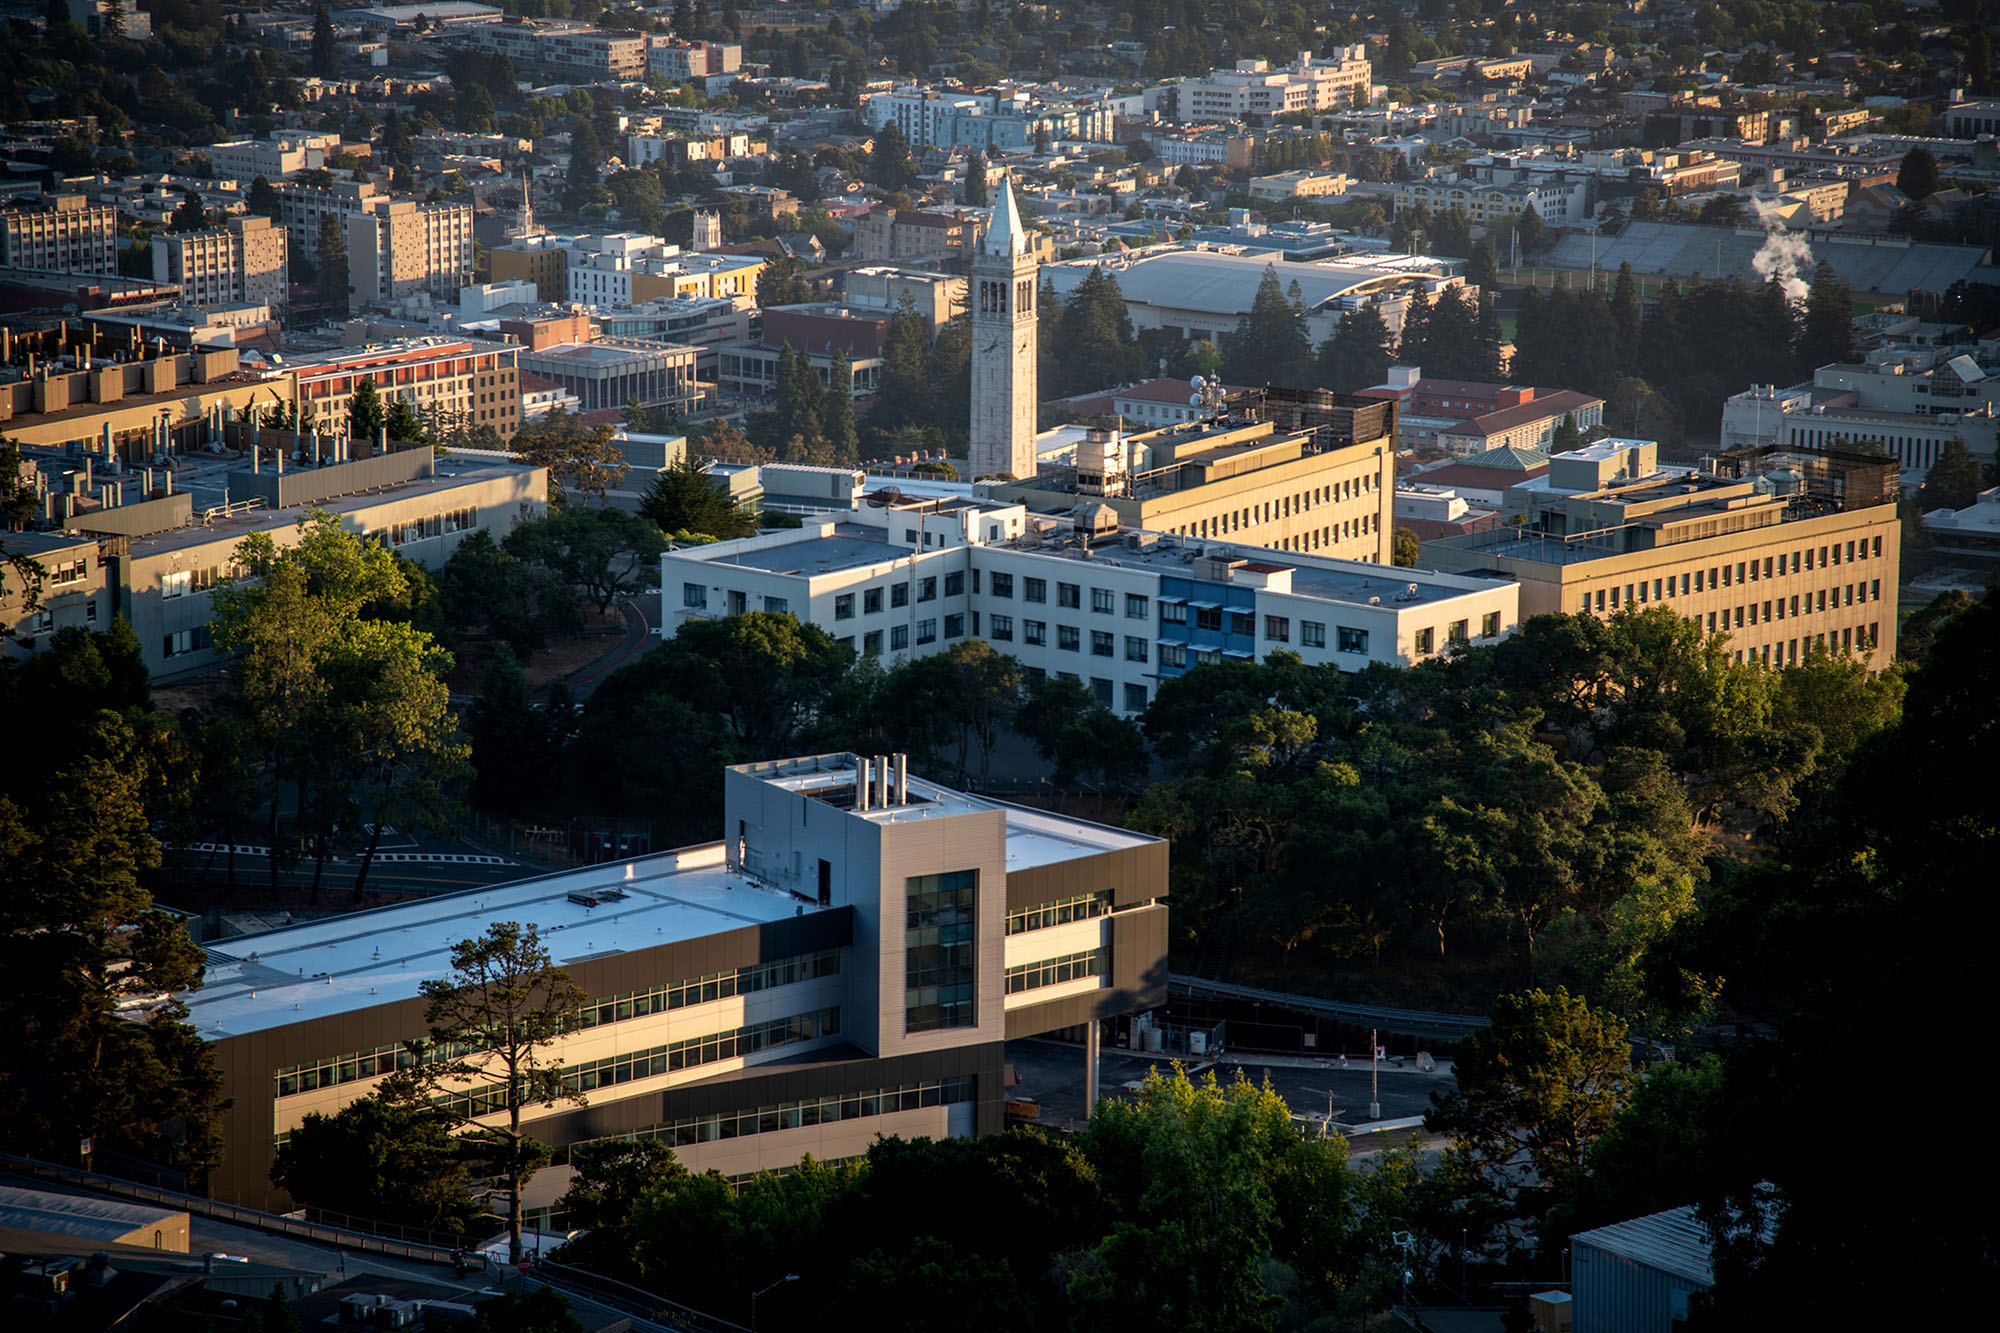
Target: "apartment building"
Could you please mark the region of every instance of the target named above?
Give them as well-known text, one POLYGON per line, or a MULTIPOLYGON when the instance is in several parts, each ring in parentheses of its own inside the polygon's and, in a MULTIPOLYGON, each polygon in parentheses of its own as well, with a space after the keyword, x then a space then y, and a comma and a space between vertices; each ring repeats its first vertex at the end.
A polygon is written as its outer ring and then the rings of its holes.
POLYGON ((647 72, 680 83, 740 71, 742 67, 742 46, 736 43, 688 42, 669 36, 655 35, 649 39, 647 50, 647 72))
POLYGON ((648 37, 643 33, 599 30, 586 24, 563 22, 533 22, 512 18, 466 30, 462 40, 471 49, 508 57, 516 67, 581 81, 615 81, 644 80, 648 71, 648 37))
POLYGON ((430 408, 464 415, 470 426, 489 425, 504 439, 510 439, 520 427, 519 347, 511 345, 442 337, 426 337, 289 360, 285 372, 294 383, 302 421, 332 428, 346 424, 352 393, 362 380, 372 380, 385 400, 403 399, 420 410, 430 408))
POLYGON ((1202 78, 1183 81, 1175 90, 1175 118, 1184 122, 1226 122, 1304 112, 1339 110, 1368 103, 1373 71, 1364 45, 1354 45, 1323 59, 1302 51, 1291 63, 1274 70, 1265 59, 1238 60, 1232 70, 1216 70, 1202 78))
POLYGON ((281 208, 279 220, 288 232, 291 251, 317 264, 319 256, 319 240, 324 221, 331 216, 340 227, 344 238, 348 219, 371 213, 389 202, 389 195, 371 181, 334 181, 326 185, 316 185, 296 180, 272 180, 281 208))
POLYGON ((173 232, 154 235, 151 242, 154 281, 180 285, 183 303, 194 307, 246 303, 280 308, 289 304, 289 234, 285 228, 258 214, 229 218, 222 227, 191 232, 173 232))
POLYGON ((1499 574, 1520 583, 1522 616, 1566 611, 1607 616, 1625 608, 1665 605, 1710 633, 1727 634, 1736 659, 1795 666, 1816 646, 1856 654, 1877 669, 1894 662, 1900 531, 1894 462, 1849 452, 1768 447, 1720 455, 1710 471, 1660 467, 1654 442, 1613 437, 1553 458, 1546 476, 1513 489, 1509 503, 1521 507, 1522 523, 1423 543, 1419 564, 1449 572, 1499 574))
POLYGON ((210 145, 203 150, 217 179, 237 179, 246 185, 260 176, 273 183, 296 172, 324 167, 328 156, 338 156, 340 135, 332 132, 299 132, 271 136, 267 138, 234 140, 210 145))
POLYGON ((803 528, 669 553, 662 561, 662 622, 669 637, 689 620, 754 611, 785 612, 818 626, 861 655, 889 659, 927 655, 976 637, 1017 658, 1030 678, 1056 676, 1084 683, 1105 706, 1130 715, 1144 710, 1161 683, 1203 663, 1259 660, 1278 650, 1297 653, 1308 663, 1358 671, 1372 663, 1406 664, 1442 651, 1453 641, 1488 642, 1514 630, 1520 590, 1503 579, 1426 572, 1120 529, 1107 510, 1092 509, 1065 521, 1037 517, 1019 505, 996 500, 910 498, 888 505, 809 514, 803 528))
POLYGON ((191 1024, 213 1050, 228 1100, 215 1197, 267 1209, 290 1206, 267 1176, 273 1152, 309 1113, 333 1114, 414 1058, 406 1043, 426 1036, 422 982, 449 977, 451 946, 499 921, 531 925, 586 997, 582 1019, 549 1053, 587 1105, 533 1106, 522 1113, 530 1134, 556 1149, 556 1165, 538 1174, 524 1208, 532 1218, 568 1188, 567 1148, 606 1138, 660 1138, 690 1170, 740 1178, 814 1158, 837 1163, 862 1155, 878 1135, 937 1138, 998 1132, 1003 1126, 1004 1040, 1088 1025, 1093 1058, 1098 1024, 1165 1004, 1168 844, 1155 838, 968 795, 909 774, 904 758, 841 753, 740 765, 723 771, 724 816, 716 841, 605 865, 426 899, 343 919, 242 936, 212 945, 205 985, 184 997, 191 1024))
POLYGON ((1093 430, 1078 444, 1074 466, 1044 467, 1032 478, 984 486, 995 500, 1016 502, 1039 514, 1067 514, 1080 505, 1105 506, 1123 527, 1200 541, 1220 541, 1383 564, 1391 563, 1396 408, 1393 404, 1367 402, 1322 390, 1303 392, 1269 389, 1239 396, 1205 418, 1128 436, 1093 430))
POLYGON ((1502 228, 1531 209, 1547 224, 1560 227, 1587 218, 1591 196, 1589 179, 1542 179, 1502 184, 1457 178, 1397 181, 1393 194, 1395 210, 1400 213, 1424 205, 1433 215, 1455 208, 1461 210, 1474 225, 1502 228))
POLYGON ((10 199, 0 206, 0 269, 17 269, 42 272, 115 276, 118 272, 118 213, 112 206, 95 204, 82 194, 46 194, 32 199, 10 199))
POLYGON ((395 300, 421 292, 455 303, 458 290, 472 281, 474 254, 473 212, 469 205, 402 200, 385 202, 370 211, 345 218, 348 258, 350 311, 373 302, 395 300))

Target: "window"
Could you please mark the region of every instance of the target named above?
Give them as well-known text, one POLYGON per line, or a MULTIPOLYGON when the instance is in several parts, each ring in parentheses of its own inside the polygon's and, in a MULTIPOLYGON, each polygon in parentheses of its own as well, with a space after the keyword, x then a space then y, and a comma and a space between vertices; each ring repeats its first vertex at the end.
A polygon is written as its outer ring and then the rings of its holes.
POLYGON ((1289 642, 1290 628, 1289 618, 1271 615, 1267 615, 1265 637, 1272 642, 1282 643, 1289 642))
POLYGON ((169 658, 208 650, 211 645, 210 628, 205 625, 193 629, 179 631, 163 636, 163 656, 169 658))
POLYGON ((1150 608, 1150 599, 1144 595, 1128 593, 1125 596, 1125 616, 1130 619, 1145 620, 1149 618, 1150 608))
POLYGON ((949 597, 963 595, 965 590, 965 576, 962 570, 946 573, 944 580, 944 594, 949 597))
POLYGON ((1011 598, 1013 594, 1013 585, 1014 577, 1011 573, 1001 572, 993 572, 991 576, 991 592, 993 596, 1000 598, 1011 598))
POLYGON ((916 642, 920 645, 936 642, 937 637, 937 620, 930 618, 919 620, 916 629, 916 642))
POLYGON ((1091 631, 1091 655, 1099 657, 1112 657, 1114 653, 1114 636, 1111 632, 1099 631, 1091 631))
POLYGON ((1057 587, 1058 595, 1058 605, 1063 608, 1080 609, 1080 585, 1065 583, 1058 583, 1057 587))
POLYGON ((683 590, 683 605, 687 608, 705 609, 707 605, 707 589, 704 585, 693 583, 684 583, 683 590))
POLYGON ((1145 638, 1136 636, 1125 636, 1125 661, 1142 662, 1148 661, 1148 642, 1145 638))
POLYGON ((738 590, 732 590, 727 593, 728 600, 729 614, 734 615, 744 614, 747 610, 748 596, 746 592, 738 590))
POLYGON ((1324 623, 1302 620, 1300 624, 1300 641, 1302 646, 1323 649, 1326 645, 1326 628, 1324 623))
POLYGON ((862 597, 863 613, 868 614, 879 614, 883 608, 883 594, 881 588, 870 588, 863 591, 862 597))
POLYGON ((944 618, 944 632, 946 638, 959 638, 965 635, 965 613, 949 613, 944 618))
POLYGON ((1124 687, 1124 706, 1126 712, 1143 712, 1147 706, 1147 686, 1127 683, 1124 687))
POLYGON ((1098 703, 1108 708, 1113 705, 1114 695, 1113 682, 1108 679, 1093 677, 1090 683, 1093 695, 1098 703))
POLYGON ((1187 648, 1180 644, 1161 644, 1159 658, 1161 666, 1165 668, 1185 668, 1187 648))
POLYGON ((1023 625, 1023 642, 1028 645, 1044 645, 1046 641, 1046 629, 1044 621, 1024 620, 1023 625))
POLYGON ((910 590, 907 584, 898 583, 891 586, 891 606, 897 608, 908 607, 910 599, 910 590))
POLYGON ((1114 614, 1116 597, 1112 589, 1092 588, 1092 612, 1098 614, 1114 614))
POLYGON ((878 630, 864 632, 863 638, 863 651, 866 656, 875 657, 880 655, 882 650, 882 632, 878 630))
POLYGON ((1046 580, 1040 578, 1026 577, 1023 581, 1023 600, 1032 603, 1046 603, 1046 580))
POLYGON ((764 608, 767 613, 778 614, 784 614, 789 612, 789 603, 787 598, 772 597, 767 595, 763 599, 764 608))
POLYGON ((1184 603, 1164 601, 1159 603, 1161 624, 1187 624, 1187 607, 1184 603))
POLYGON ((1446 638, 1448 643, 1463 643, 1469 640, 1469 621, 1462 619, 1452 622, 1448 625, 1446 638))
POLYGON ((80 558, 75 560, 65 561, 51 566, 48 573, 48 583, 54 587, 62 587, 83 581, 88 575, 88 558, 80 558))
POLYGON ((1229 615, 1229 633, 1252 638, 1256 631, 1255 617, 1254 613, 1231 611, 1229 615))
POLYGON ((905 882, 906 948, 906 1033, 976 1026, 975 983, 977 871, 969 870, 908 878, 905 882))
POLYGON ((96 598, 89 598, 85 604, 85 620, 86 624, 96 623, 98 619, 98 602, 96 598))
POLYGON ((1058 636, 1057 645, 1060 650, 1074 652, 1080 650, 1080 631, 1077 627, 1065 625, 1058 625, 1058 636))
POLYGON ((1413 652, 1420 654, 1428 654, 1435 651, 1435 628, 1427 627, 1415 632, 1413 636, 1413 652))
POLYGON ((922 602, 933 600, 937 597, 937 578, 933 576, 925 576, 918 579, 917 601, 922 602))
POLYGON ((1368 646, 1369 634, 1367 630, 1340 626, 1337 630, 1336 647, 1338 652, 1343 653, 1366 654, 1369 650, 1368 646))
POLYGON ((1013 617, 995 614, 990 617, 990 636, 993 640, 1005 642, 1013 640, 1013 617))
POLYGON ((1498 635, 1500 631, 1500 612, 1488 612, 1482 618, 1481 636, 1489 638, 1498 635))
POLYGON ((890 635, 890 646, 892 651, 899 651, 906 650, 909 645, 909 627, 905 625, 891 626, 890 635))
POLYGON ((177 571, 161 575, 161 594, 163 598, 175 598, 187 595, 191 589, 192 574, 188 571, 177 571))
POLYGON ((852 593, 837 595, 834 602, 834 612, 836 620, 844 620, 853 618, 855 614, 855 598, 852 593))

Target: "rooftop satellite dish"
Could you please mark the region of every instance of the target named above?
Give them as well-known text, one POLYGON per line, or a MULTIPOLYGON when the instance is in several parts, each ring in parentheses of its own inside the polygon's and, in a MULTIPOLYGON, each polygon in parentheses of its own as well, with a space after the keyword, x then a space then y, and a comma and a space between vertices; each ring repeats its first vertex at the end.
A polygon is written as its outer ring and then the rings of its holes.
POLYGON ((877 490, 866 497, 866 503, 871 507, 880 509, 891 506, 899 502, 902 496, 899 488, 892 485, 877 490))
POLYGON ((1197 374, 1191 377, 1190 384, 1191 389, 1198 392, 1205 387, 1206 382, 1203 376, 1197 374))
POLYGON ((1188 404, 1192 407, 1199 408, 1203 406, 1203 395, 1197 392, 1190 395, 1188 399, 1188 404))

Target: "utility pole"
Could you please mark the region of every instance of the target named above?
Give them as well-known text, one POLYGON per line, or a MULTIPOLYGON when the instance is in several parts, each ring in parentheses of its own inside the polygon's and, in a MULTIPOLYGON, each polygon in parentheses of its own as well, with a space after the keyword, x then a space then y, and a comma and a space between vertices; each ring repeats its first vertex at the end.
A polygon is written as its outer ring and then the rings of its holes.
POLYGON ((1370 1120, 1377 1120, 1381 1118, 1379 1102, 1379 1047, 1377 1043, 1377 1029, 1370 1030, 1371 1087, 1370 1120))

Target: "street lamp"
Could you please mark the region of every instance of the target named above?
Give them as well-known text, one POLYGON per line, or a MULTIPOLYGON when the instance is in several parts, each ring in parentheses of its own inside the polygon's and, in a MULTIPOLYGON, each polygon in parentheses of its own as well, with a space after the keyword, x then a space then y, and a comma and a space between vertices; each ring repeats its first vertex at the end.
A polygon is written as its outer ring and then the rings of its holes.
POLYGON ((757 1311, 760 1298, 772 1290, 787 1283, 800 1280, 800 1274, 787 1274, 776 1281, 761 1289, 753 1292, 751 1296, 751 1329, 754 1333, 758 1326, 757 1311))

